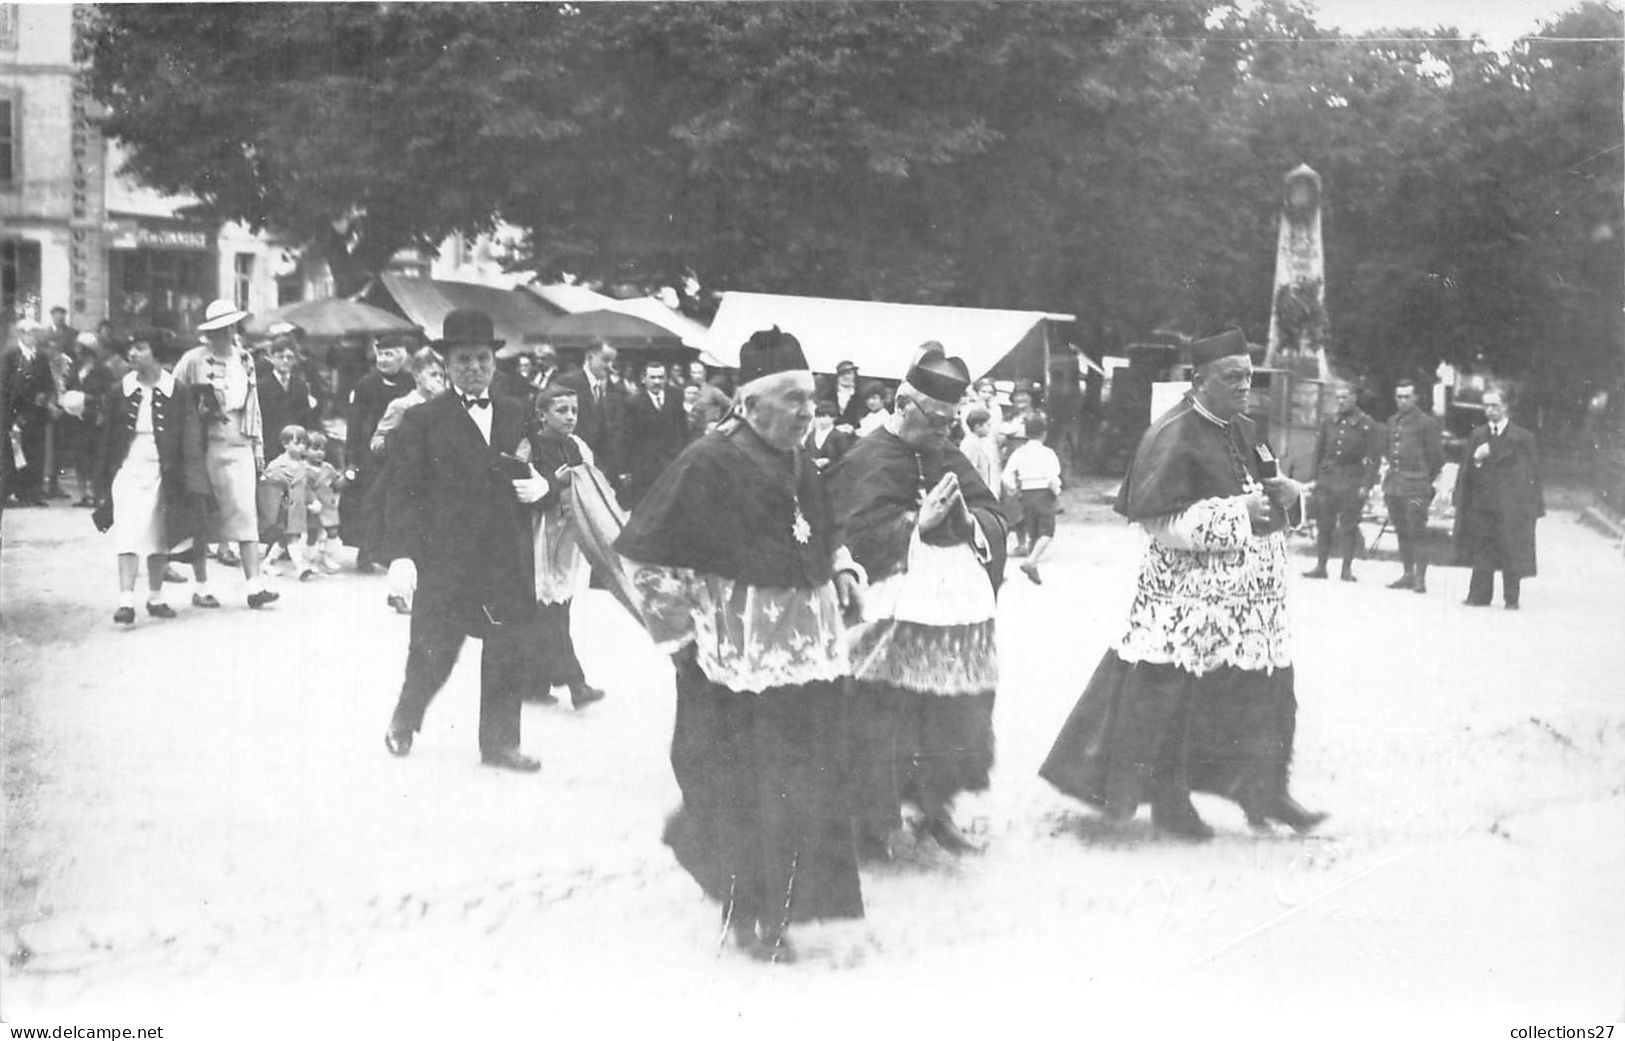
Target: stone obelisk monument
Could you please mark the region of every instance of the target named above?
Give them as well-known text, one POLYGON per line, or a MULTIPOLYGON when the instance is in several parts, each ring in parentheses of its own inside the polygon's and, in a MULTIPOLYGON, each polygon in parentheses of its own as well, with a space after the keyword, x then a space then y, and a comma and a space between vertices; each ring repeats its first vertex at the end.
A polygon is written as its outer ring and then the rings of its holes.
POLYGON ((1329 326, 1325 304, 1324 257, 1321 224, 1321 176, 1306 164, 1298 166, 1286 175, 1280 216, 1274 286, 1265 365, 1311 379, 1324 380, 1330 376, 1327 354, 1329 326))

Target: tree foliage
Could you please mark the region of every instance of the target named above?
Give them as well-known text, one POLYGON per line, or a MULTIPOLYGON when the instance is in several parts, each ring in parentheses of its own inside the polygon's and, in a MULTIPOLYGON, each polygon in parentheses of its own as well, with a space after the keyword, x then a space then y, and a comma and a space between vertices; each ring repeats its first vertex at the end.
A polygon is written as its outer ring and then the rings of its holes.
POLYGON ((380 267, 395 248, 504 219, 529 229, 528 266, 650 286, 695 275, 708 287, 1078 312, 1080 342, 1096 351, 1168 324, 1195 333, 1235 320, 1259 339, 1268 322, 1281 177, 1302 161, 1324 176, 1328 304, 1336 357, 1381 379, 1447 362, 1490 365, 1558 400, 1620 362, 1624 245, 1620 13, 1590 0, 1546 29, 1548 38, 1612 38, 1590 43, 1529 40, 1505 55, 1432 26, 1354 40, 1323 29, 1297 0, 1122 2, 255 5, 105 6, 86 47, 113 132, 132 146, 134 172, 157 187, 199 195, 214 214, 300 231, 356 279, 380 267))

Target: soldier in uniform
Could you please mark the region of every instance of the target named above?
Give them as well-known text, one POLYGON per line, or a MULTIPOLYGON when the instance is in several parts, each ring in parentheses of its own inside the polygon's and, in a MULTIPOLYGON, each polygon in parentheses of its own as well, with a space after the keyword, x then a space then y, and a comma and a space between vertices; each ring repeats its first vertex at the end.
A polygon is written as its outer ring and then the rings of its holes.
POLYGON ((1403 380, 1395 386, 1395 400, 1398 410, 1388 423, 1387 472, 1383 482, 1383 492, 1390 520, 1395 532, 1403 565, 1403 574, 1388 587, 1426 593, 1425 577, 1428 560, 1422 544, 1425 533, 1429 506, 1434 495, 1434 483, 1445 461, 1439 423, 1418 408, 1416 389, 1413 381, 1403 380))
POLYGON ((1338 529, 1343 536, 1341 580, 1355 582, 1352 565, 1358 542, 1358 526, 1366 499, 1378 476, 1384 438, 1379 424, 1358 407, 1354 389, 1344 381, 1335 384, 1336 413, 1324 420, 1317 438, 1314 456, 1315 485, 1311 505, 1317 532, 1317 564, 1304 577, 1320 579, 1328 578, 1327 565, 1338 529))

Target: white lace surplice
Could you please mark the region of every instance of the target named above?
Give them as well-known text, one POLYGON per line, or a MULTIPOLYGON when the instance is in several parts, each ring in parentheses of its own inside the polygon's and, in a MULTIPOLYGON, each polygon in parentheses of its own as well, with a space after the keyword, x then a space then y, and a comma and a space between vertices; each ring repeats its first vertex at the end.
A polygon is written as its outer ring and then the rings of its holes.
POLYGON ((1198 676, 1224 666, 1267 671, 1292 665, 1285 599, 1287 561, 1284 534, 1253 535, 1244 497, 1205 499, 1181 513, 1141 523, 1149 537, 1129 618, 1129 628, 1116 649, 1123 661, 1174 665, 1198 676))
POLYGON ((838 598, 832 581, 811 589, 763 587, 692 570, 628 562, 649 633, 663 652, 674 653, 693 641, 700 668, 710 680, 735 691, 758 693, 769 688, 841 679, 849 670, 838 598))

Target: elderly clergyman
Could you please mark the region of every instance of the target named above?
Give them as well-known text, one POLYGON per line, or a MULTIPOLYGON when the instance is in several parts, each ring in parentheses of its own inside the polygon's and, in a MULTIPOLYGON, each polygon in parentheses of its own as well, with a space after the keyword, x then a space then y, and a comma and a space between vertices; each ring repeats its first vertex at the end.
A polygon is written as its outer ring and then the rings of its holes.
POLYGON ((1254 829, 1266 830, 1273 819, 1304 833, 1325 819, 1295 803, 1287 787, 1297 709, 1285 597, 1287 563, 1284 528, 1301 520, 1301 485, 1274 473, 1273 458, 1244 413, 1253 369, 1245 337, 1234 330, 1193 344, 1194 389, 1147 429, 1119 493, 1116 509, 1148 535, 1126 632, 1103 657, 1039 773, 1057 788, 1099 809, 1112 821, 1127 822, 1148 801, 1156 828, 1178 838, 1199 842, 1214 835, 1190 802, 1195 789, 1239 802, 1254 829))
POLYGON ((850 700, 842 610, 856 608, 862 576, 841 546, 829 496, 801 445, 813 415, 814 380, 797 339, 775 328, 755 333, 740 351, 738 415, 693 443, 656 478, 614 546, 628 560, 649 633, 675 661, 677 701, 671 760, 683 801, 664 834, 678 861, 723 909, 724 931, 752 957, 778 962, 795 958, 786 934, 791 921, 862 917, 863 909, 846 787, 850 700))
POLYGON ((996 498, 965 457, 946 437, 970 380, 966 365, 933 342, 923 346, 898 390, 896 408, 879 428, 860 438, 827 474, 837 516, 854 559, 865 568, 872 583, 861 624, 854 627, 850 643, 858 711, 868 717, 858 733, 869 768, 857 789, 864 853, 882 858, 888 856, 891 832, 901 824, 901 803, 912 803, 920 812, 920 828, 946 851, 957 854, 979 849, 952 819, 953 802, 960 792, 986 790, 994 755, 992 715, 997 683, 996 592, 1003 567, 1007 525, 996 498))

